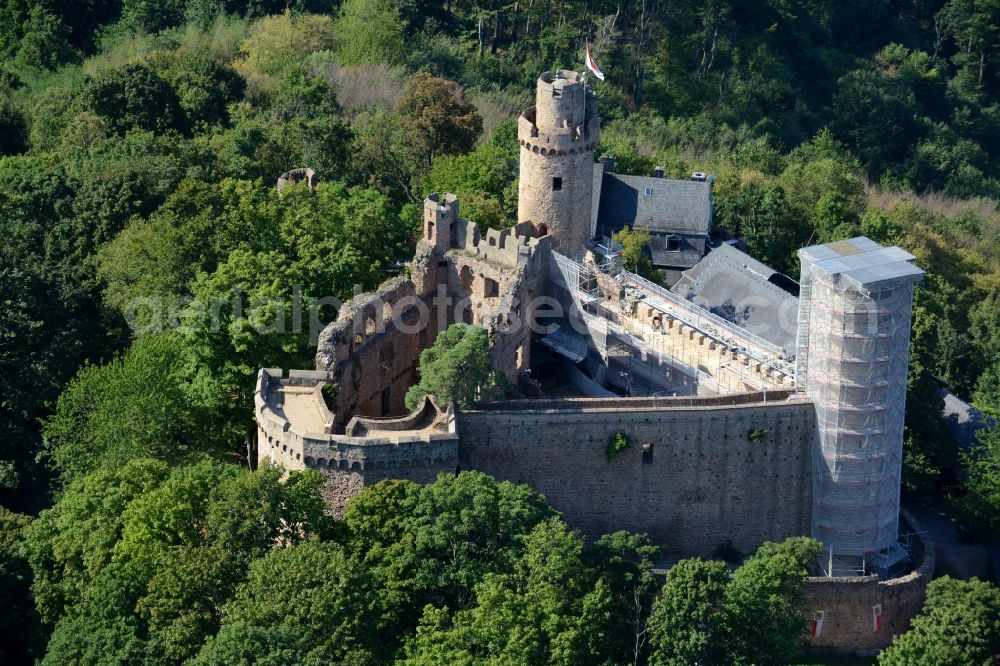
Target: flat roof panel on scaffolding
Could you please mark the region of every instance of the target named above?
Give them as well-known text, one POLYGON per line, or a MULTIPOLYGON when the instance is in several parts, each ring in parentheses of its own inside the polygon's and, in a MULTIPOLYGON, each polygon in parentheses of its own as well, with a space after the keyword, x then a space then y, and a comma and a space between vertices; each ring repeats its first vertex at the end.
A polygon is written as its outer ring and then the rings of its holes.
POLYGON ((883 247, 864 236, 806 248, 799 251, 802 259, 811 263, 813 268, 833 276, 839 276, 862 287, 869 287, 894 280, 918 281, 925 273, 910 262, 915 259, 913 255, 898 247, 883 247))

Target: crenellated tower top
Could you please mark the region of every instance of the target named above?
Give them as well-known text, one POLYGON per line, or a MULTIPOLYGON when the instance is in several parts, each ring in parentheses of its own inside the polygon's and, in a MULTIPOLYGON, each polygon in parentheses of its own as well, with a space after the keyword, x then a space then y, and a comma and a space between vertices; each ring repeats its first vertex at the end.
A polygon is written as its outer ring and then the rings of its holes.
POLYGON ((518 218, 519 223, 531 222, 541 234, 551 235, 555 246, 566 255, 580 255, 591 234, 593 152, 599 140, 600 126, 596 95, 583 81, 577 72, 561 70, 542 74, 537 81, 535 105, 525 110, 518 120, 518 136, 521 149, 518 218))

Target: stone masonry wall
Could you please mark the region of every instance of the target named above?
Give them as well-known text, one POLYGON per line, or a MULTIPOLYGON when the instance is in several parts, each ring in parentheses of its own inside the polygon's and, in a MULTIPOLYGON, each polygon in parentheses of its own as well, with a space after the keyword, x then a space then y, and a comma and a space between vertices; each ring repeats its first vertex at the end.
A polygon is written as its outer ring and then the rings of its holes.
POLYGON ((541 409, 533 411, 495 409, 462 413, 458 416, 459 460, 462 469, 478 469, 497 478, 527 484, 546 496, 552 506, 564 513, 570 525, 592 536, 623 529, 647 534, 662 549, 665 560, 694 556, 711 557, 717 548, 728 541, 741 552, 749 553, 764 541, 809 533, 814 412, 811 402, 799 401, 716 407, 693 406, 628 408, 613 399, 607 407, 541 409), (607 440, 619 430, 630 437, 633 445, 611 460, 606 459, 607 440), (767 431, 761 441, 750 441, 749 431, 758 427, 767 431))
MULTIPOLYGON (((377 431, 374 436, 353 436, 331 433, 329 428, 321 425, 333 420, 333 416, 326 410, 321 393, 322 385, 329 380, 329 373, 313 371, 289 371, 287 378, 280 369, 262 369, 259 373, 254 399, 258 433, 258 464, 276 464, 288 470, 316 469, 327 477, 322 496, 329 501, 332 514, 339 516, 348 500, 368 486, 387 478, 400 478, 422 483, 433 481, 440 472, 454 472, 458 463, 455 411, 450 407, 430 424, 425 421, 436 409, 431 400, 407 417, 395 420, 399 426, 409 422, 413 429, 405 430, 392 429, 377 431), (293 396, 301 408, 301 401, 311 402, 321 419, 320 423, 294 423, 288 420, 283 409, 282 390, 288 387, 313 390, 293 396)), ((392 424, 376 419, 360 419, 355 421, 375 426, 392 424)))
POLYGON ((911 618, 920 611, 926 598, 926 588, 935 570, 935 557, 933 544, 920 531, 911 517, 904 511, 900 515, 919 536, 917 551, 918 566, 912 573, 889 580, 879 580, 877 576, 853 577, 822 577, 810 578, 807 584, 808 614, 811 620, 816 611, 823 612, 823 627, 818 636, 810 636, 809 651, 816 654, 853 655, 872 655, 889 645, 893 637, 908 630, 911 618), (873 616, 874 607, 880 607, 881 623, 876 627, 873 616))
POLYGON ((589 239, 592 207, 593 151, 599 140, 600 126, 596 97, 575 71, 544 72, 537 81, 535 105, 525 110, 518 120, 518 137, 520 148, 520 167, 518 217, 520 223, 530 222, 541 233, 551 235, 554 247, 570 257, 580 255, 589 239))
POLYGON ((406 390, 417 381, 417 369, 420 352, 432 344, 437 334, 437 318, 422 294, 418 294, 414 281, 401 277, 384 283, 376 292, 363 294, 344 304, 336 321, 328 325, 319 336, 316 360, 316 369, 332 373, 333 380, 339 385, 334 409, 336 430, 341 430, 354 415, 378 416, 399 415, 406 413, 404 402, 406 390))

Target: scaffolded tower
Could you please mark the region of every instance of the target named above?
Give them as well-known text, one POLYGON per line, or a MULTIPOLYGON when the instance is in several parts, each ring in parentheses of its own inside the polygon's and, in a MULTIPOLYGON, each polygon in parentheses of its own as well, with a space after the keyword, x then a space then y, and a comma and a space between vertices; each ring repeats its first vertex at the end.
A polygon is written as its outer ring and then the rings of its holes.
POLYGON ((820 564, 829 576, 852 575, 888 570, 904 556, 898 544, 898 525, 904 413, 913 289, 924 273, 910 262, 915 258, 898 247, 885 248, 864 237, 800 249, 801 276, 796 378, 798 387, 815 402, 819 435, 814 461, 813 536, 822 542, 825 550, 820 564))

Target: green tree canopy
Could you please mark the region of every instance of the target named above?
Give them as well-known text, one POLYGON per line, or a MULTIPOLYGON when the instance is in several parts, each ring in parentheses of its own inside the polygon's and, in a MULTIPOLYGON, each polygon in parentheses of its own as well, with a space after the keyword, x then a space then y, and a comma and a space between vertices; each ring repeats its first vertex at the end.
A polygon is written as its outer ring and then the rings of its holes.
POLYGON ((432 166, 434 158, 439 155, 460 154, 471 150, 482 131, 482 118, 475 106, 462 98, 460 86, 453 81, 440 78, 419 71, 406 82, 399 104, 398 111, 401 125, 407 133, 416 153, 428 169, 432 166))
POLYGON ((122 134, 132 129, 163 131, 171 129, 183 129, 183 115, 174 90, 158 74, 148 67, 140 64, 132 64, 103 72, 88 82, 82 93, 82 102, 86 107, 105 119, 116 132, 122 134))
POLYGON ((650 665, 677 665, 695 663, 757 664, 766 663, 789 663, 806 628, 803 612, 805 578, 820 552, 819 542, 799 536, 778 544, 766 543, 740 567, 730 574, 723 563, 695 559, 681 561, 670 570, 661 595, 655 603, 649 623, 650 639, 653 648, 650 665))
POLYGON ((44 424, 45 457, 65 481, 74 480, 96 469, 120 467, 132 459, 151 457, 174 463, 203 454, 220 456, 234 451, 234 432, 219 421, 221 405, 210 381, 201 374, 175 332, 140 339, 120 358, 104 366, 87 366, 72 380, 60 397, 55 412, 44 424))
POLYGON ((247 582, 238 589, 234 599, 222 608, 223 620, 219 632, 208 641, 191 663, 208 666, 238 663, 274 664, 371 663, 371 649, 376 641, 370 599, 372 595, 371 582, 363 567, 337 544, 312 542, 276 549, 250 565, 247 582))
POLYGON ((403 34, 404 26, 396 3, 385 0, 345 0, 341 6, 339 17, 336 22, 335 47, 338 59, 344 64, 353 65, 368 63, 379 63, 396 64, 405 60, 407 46, 403 34))
POLYGON ((505 381, 501 374, 494 368, 490 354, 489 342, 485 330, 479 326, 456 323, 438 335, 435 344, 421 352, 419 365, 420 381, 407 391, 405 401, 408 409, 416 409, 425 395, 434 396, 442 407, 452 402, 461 407, 467 407, 479 400, 488 400, 502 395, 505 381))
POLYGON ((388 646, 416 624, 425 605, 461 610, 474 604, 476 585, 490 572, 509 572, 522 547, 522 540, 537 524, 554 514, 540 495, 524 486, 498 481, 481 473, 463 472, 455 476, 441 474, 436 482, 421 486, 406 481, 390 481, 377 484, 352 500, 345 511, 344 518, 353 552, 362 554, 375 579, 378 605, 381 609, 381 628, 388 646))
POLYGON ((989 663, 1000 650, 1000 589, 990 583, 977 580, 961 581, 945 577, 933 581, 928 585, 927 598, 922 613, 913 619, 911 631, 894 638, 892 645, 881 652, 878 658, 878 666, 901 666, 915 664, 930 666, 978 666, 989 663))
POLYGON ((29 529, 24 543, 34 574, 35 601, 44 619, 55 625, 44 663, 177 663, 194 656, 209 637, 220 631, 223 608, 246 578, 247 568, 274 548, 331 535, 319 493, 322 481, 318 474, 297 472, 282 480, 283 470, 269 468, 251 474, 236 466, 208 461, 168 469, 164 463, 141 458, 115 470, 98 471, 71 483, 53 508, 44 512, 29 529))

